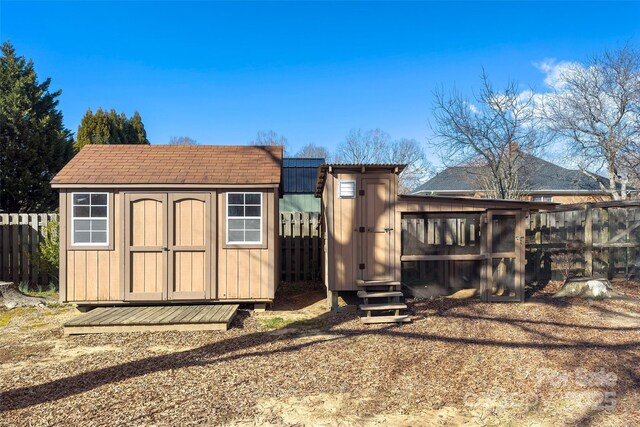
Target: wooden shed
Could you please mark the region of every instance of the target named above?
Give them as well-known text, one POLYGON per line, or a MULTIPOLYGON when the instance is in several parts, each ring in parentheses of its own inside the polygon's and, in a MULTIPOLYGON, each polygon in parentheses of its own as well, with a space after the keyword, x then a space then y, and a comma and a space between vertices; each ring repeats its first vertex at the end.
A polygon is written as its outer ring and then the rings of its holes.
POLYGON ((525 256, 525 220, 531 210, 553 209, 554 204, 537 202, 429 196, 407 196, 398 194, 398 176, 404 165, 322 165, 318 170, 316 196, 321 198, 324 253, 323 279, 328 292, 328 303, 335 308, 338 292, 359 291, 359 295, 365 299, 365 309, 377 310, 386 307, 401 307, 403 304, 367 304, 370 296, 393 297, 407 292, 419 297, 452 294, 462 289, 468 289, 486 301, 524 301, 525 256))
POLYGON ((125 305, 129 304, 213 301, 266 303, 273 300, 279 276, 278 200, 281 190, 282 147, 244 146, 181 146, 87 145, 52 179, 52 186, 60 190, 60 298, 62 302, 72 302, 83 305, 125 305))

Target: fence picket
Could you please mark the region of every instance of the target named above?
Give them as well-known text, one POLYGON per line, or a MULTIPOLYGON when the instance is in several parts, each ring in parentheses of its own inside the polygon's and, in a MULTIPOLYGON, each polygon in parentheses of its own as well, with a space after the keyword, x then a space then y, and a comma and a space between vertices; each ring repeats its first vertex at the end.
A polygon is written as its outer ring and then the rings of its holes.
POLYGON ((552 262, 549 254, 566 251, 580 251, 572 271, 587 275, 605 275, 609 277, 620 276, 629 277, 640 274, 640 214, 640 200, 623 202, 605 202, 567 207, 557 211, 535 213, 535 220, 529 221, 527 234, 534 241, 528 241, 527 254, 530 259, 531 270, 529 280, 542 281, 558 277, 556 267, 552 262), (541 260, 545 268, 543 272, 540 267, 541 260))
POLYGON ((49 221, 58 220, 58 214, 36 214, 23 213, 19 214, 0 214, 0 281, 11 281, 15 283, 47 284, 48 278, 39 268, 38 264, 35 260, 43 234, 43 229, 49 221))

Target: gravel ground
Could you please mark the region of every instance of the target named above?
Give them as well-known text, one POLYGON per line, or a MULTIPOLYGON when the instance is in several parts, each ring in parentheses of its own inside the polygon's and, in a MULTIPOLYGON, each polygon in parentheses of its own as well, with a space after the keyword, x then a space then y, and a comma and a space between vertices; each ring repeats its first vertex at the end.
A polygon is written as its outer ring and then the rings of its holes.
MULTIPOLYGON (((559 284, 550 284, 523 304, 487 304, 469 300, 409 300, 414 322, 400 326, 362 326, 354 309, 335 314, 325 312, 322 290, 312 285, 291 284, 281 287, 276 308, 261 314, 242 309, 228 332, 110 334, 63 337, 61 323, 78 314, 67 306, 0 313, 0 375, 0 425, 31 426, 155 425, 159 426, 214 425, 341 425, 547 425, 640 426, 640 303, 631 301, 559 301, 548 298, 559 284)), ((623 282, 613 286, 631 296, 640 297, 640 284, 623 282)))

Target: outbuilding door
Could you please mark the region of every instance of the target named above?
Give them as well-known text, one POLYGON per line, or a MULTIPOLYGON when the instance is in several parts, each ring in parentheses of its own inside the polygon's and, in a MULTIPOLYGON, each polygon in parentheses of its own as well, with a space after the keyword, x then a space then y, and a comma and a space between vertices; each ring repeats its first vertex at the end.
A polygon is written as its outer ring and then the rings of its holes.
POLYGON ((125 201, 125 299, 131 301, 191 300, 209 299, 214 293, 211 270, 212 244, 212 227, 215 223, 210 193, 126 193, 125 201))
POLYGON ((361 198, 361 212, 363 219, 364 229, 362 245, 362 258, 363 262, 360 266, 364 271, 363 280, 393 280, 392 259, 392 241, 394 217, 391 201, 391 184, 389 179, 379 178, 362 178, 362 187, 365 196, 361 198))
POLYGON ((512 211, 490 210, 487 214, 486 241, 488 257, 486 261, 486 273, 484 297, 487 301, 524 301, 525 234, 524 225, 525 214, 520 211, 512 211))

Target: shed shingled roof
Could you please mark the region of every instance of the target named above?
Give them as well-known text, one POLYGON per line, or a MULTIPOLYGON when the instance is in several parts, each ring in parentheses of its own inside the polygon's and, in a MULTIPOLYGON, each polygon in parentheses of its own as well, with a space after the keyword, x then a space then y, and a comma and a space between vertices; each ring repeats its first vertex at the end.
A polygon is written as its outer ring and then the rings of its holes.
POLYGON ((278 146, 215 146, 211 145, 191 146, 145 145, 87 145, 50 181, 55 187, 74 184, 86 184, 90 185, 103 184, 123 185, 130 184, 197 184, 234 185, 245 184, 276 185, 281 183, 282 147, 278 146))

